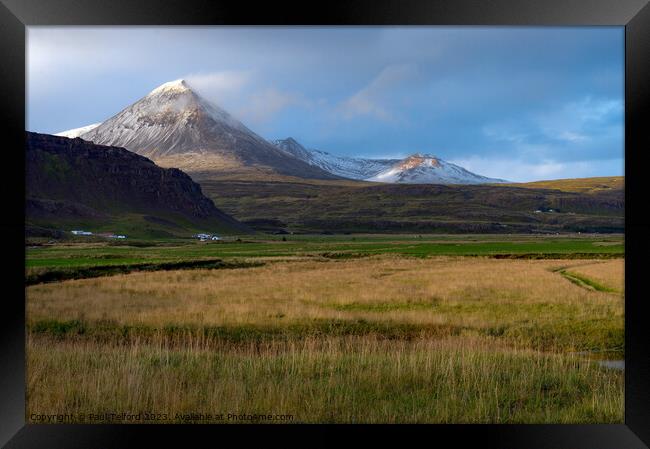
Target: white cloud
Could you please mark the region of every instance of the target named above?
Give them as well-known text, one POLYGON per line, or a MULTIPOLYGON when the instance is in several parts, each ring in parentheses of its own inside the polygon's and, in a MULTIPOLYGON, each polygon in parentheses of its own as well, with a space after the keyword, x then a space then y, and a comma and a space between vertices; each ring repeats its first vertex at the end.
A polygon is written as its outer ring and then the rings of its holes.
POLYGON ((250 71, 221 71, 217 72, 189 74, 184 77, 190 86, 203 96, 230 111, 237 117, 248 123, 259 124, 270 121, 281 111, 291 106, 309 107, 312 103, 301 94, 283 91, 273 87, 264 87, 265 82, 250 71))
POLYGON ((385 96, 392 89, 399 84, 415 75, 417 69, 412 65, 407 64, 403 65, 391 65, 386 67, 368 84, 360 90, 343 102, 340 107, 344 117, 348 119, 358 116, 372 116, 384 121, 393 121, 397 118, 394 113, 384 105, 385 96))
POLYGON ((471 158, 449 160, 451 162, 461 166, 475 173, 491 177, 504 179, 515 182, 525 182, 541 180, 601 176, 616 176, 623 175, 624 170, 623 159, 591 160, 563 162, 552 159, 544 159, 537 163, 518 159, 499 159, 483 157, 469 157, 471 158))
POLYGON ((220 72, 200 73, 189 74, 183 77, 191 87, 196 89, 200 93, 210 99, 219 102, 223 97, 232 95, 241 91, 241 89, 249 83, 252 75, 249 71, 218 71, 220 72))
POLYGON ((270 120, 276 116, 279 112, 288 107, 292 106, 309 107, 312 103, 301 94, 288 92, 284 92, 274 88, 267 88, 251 94, 248 98, 244 105, 239 107, 236 112, 238 116, 243 118, 244 120, 259 124, 270 120))
POLYGON ((594 135, 601 137, 603 133, 610 129, 612 124, 616 124, 612 120, 619 116, 621 120, 618 128, 623 129, 623 104, 621 100, 597 99, 587 96, 581 100, 567 103, 557 111, 547 111, 533 117, 533 122, 546 137, 553 139, 574 143, 580 143, 592 140, 594 135))
MULTIPOLYGON (((563 159, 576 160, 604 159, 616 157, 614 150, 623 147, 623 106, 622 101, 605 98, 595 98, 588 96, 576 101, 566 102, 558 107, 534 113, 524 114, 520 117, 507 119, 485 125, 481 130, 483 135, 502 147, 502 151, 509 152, 517 157, 531 161, 563 159)), ((537 164, 531 167, 532 173, 540 176, 546 174, 539 171, 545 166, 537 164)), ((546 169, 550 175, 553 169, 558 172, 567 171, 562 167, 550 164, 546 169)), ((581 170, 581 165, 574 165, 575 170, 581 170)))
POLYGON ((606 119, 611 114, 621 113, 623 110, 623 100, 601 99, 595 99, 589 96, 578 102, 570 103, 565 107, 565 111, 569 114, 575 114, 580 122, 599 122, 606 119))
POLYGON ((528 140, 528 135, 517 130, 515 125, 508 123, 504 123, 500 124, 495 124, 487 125, 482 128, 482 131, 485 136, 495 140, 520 144, 524 143, 528 140))
POLYGON ((589 138, 589 137, 583 134, 571 131, 563 131, 556 137, 560 140, 564 140, 570 142, 582 142, 590 139, 589 138))

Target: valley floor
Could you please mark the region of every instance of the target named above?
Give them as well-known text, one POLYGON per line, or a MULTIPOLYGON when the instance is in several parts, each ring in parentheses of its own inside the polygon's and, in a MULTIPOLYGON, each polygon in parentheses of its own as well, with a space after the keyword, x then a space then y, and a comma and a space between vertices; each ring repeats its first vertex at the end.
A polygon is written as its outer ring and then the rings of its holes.
POLYGON ((249 266, 156 271, 134 269, 125 274, 33 284, 27 287, 28 422, 37 422, 42 414, 69 414, 72 422, 225 422, 610 423, 623 423, 624 372, 602 364, 600 359, 623 360, 624 323, 622 238, 615 236, 556 238, 526 236, 510 242, 502 237, 459 236, 439 237, 334 236, 320 238, 296 237, 296 242, 275 241, 213 245, 155 246, 148 248, 71 245, 27 250, 28 273, 65 269, 73 275, 84 266, 168 260, 173 247, 177 258, 218 257, 225 261, 254 264, 249 266))

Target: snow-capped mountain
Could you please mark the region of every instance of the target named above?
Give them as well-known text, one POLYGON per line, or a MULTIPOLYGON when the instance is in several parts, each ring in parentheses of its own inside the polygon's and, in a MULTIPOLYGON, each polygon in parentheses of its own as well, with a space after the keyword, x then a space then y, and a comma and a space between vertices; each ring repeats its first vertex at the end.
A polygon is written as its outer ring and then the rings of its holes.
POLYGON ((83 134, 88 132, 102 124, 100 123, 93 124, 69 130, 54 134, 56 136, 71 138, 75 138, 80 136, 83 134))
POLYGON ((274 141, 276 146, 308 163, 340 176, 353 179, 389 183, 432 184, 475 184, 505 182, 504 180, 491 178, 475 174, 459 166, 430 155, 415 154, 403 159, 380 159, 354 158, 334 155, 324 151, 308 149, 303 146, 294 139, 290 138, 274 141))
POLYGON ((391 167, 400 161, 399 159, 377 159, 355 158, 334 155, 324 151, 312 149, 307 149, 290 136, 289 138, 274 141, 274 144, 288 153, 310 164, 342 177, 361 180, 369 178, 391 167))
POLYGON ((62 132, 56 135, 72 138, 78 137, 96 144, 121 147, 147 157, 163 167, 176 167, 191 173, 212 172, 250 172, 274 173, 306 178, 329 179, 344 178, 393 183, 414 183, 473 184, 503 181, 478 175, 434 156, 416 154, 404 159, 375 159, 338 156, 319 150, 307 149, 292 138, 269 142, 249 129, 223 109, 201 97, 184 80, 178 79, 161 85, 139 100, 103 122, 62 132))
POLYGON ((259 136, 218 106, 202 98, 182 79, 160 85, 144 97, 92 129, 78 135, 83 139, 98 144, 122 147, 147 157, 162 166, 173 166, 190 172, 213 171, 238 171, 251 169, 310 178, 334 178, 331 174, 286 153, 259 136))
POLYGON ((435 156, 419 154, 414 154, 395 164, 389 168, 366 180, 373 181, 391 183, 428 184, 477 184, 506 182, 506 180, 490 178, 473 173, 459 166, 443 160, 435 156))

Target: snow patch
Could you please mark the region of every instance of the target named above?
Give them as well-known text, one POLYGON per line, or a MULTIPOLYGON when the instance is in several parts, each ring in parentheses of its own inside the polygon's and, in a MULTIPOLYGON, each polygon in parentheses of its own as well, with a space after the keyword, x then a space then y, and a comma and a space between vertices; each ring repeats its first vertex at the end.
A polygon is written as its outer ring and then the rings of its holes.
POLYGON ((191 90, 190 88, 184 79, 179 79, 164 83, 151 91, 148 95, 156 95, 161 93, 170 92, 177 92, 179 93, 191 90))
POLYGON ((81 136, 81 135, 94 129, 101 125, 101 121, 100 123, 96 123, 92 124, 86 126, 64 131, 54 134, 56 136, 60 136, 70 138, 75 138, 81 136))

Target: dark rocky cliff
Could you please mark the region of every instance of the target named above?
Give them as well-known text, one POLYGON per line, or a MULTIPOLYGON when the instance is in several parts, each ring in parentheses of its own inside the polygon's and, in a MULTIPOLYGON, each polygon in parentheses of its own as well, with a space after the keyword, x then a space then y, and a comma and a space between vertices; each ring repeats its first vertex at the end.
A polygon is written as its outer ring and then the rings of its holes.
POLYGON ((71 219, 77 216, 89 219, 100 219, 126 213, 142 215, 149 222, 168 223, 174 227, 181 227, 174 218, 200 226, 214 226, 240 232, 245 231, 246 227, 215 207, 212 201, 203 195, 200 186, 181 170, 172 168, 166 169, 159 167, 150 160, 123 148, 98 145, 82 140, 27 132, 26 137, 26 177, 27 217, 44 220, 49 217, 71 219))

